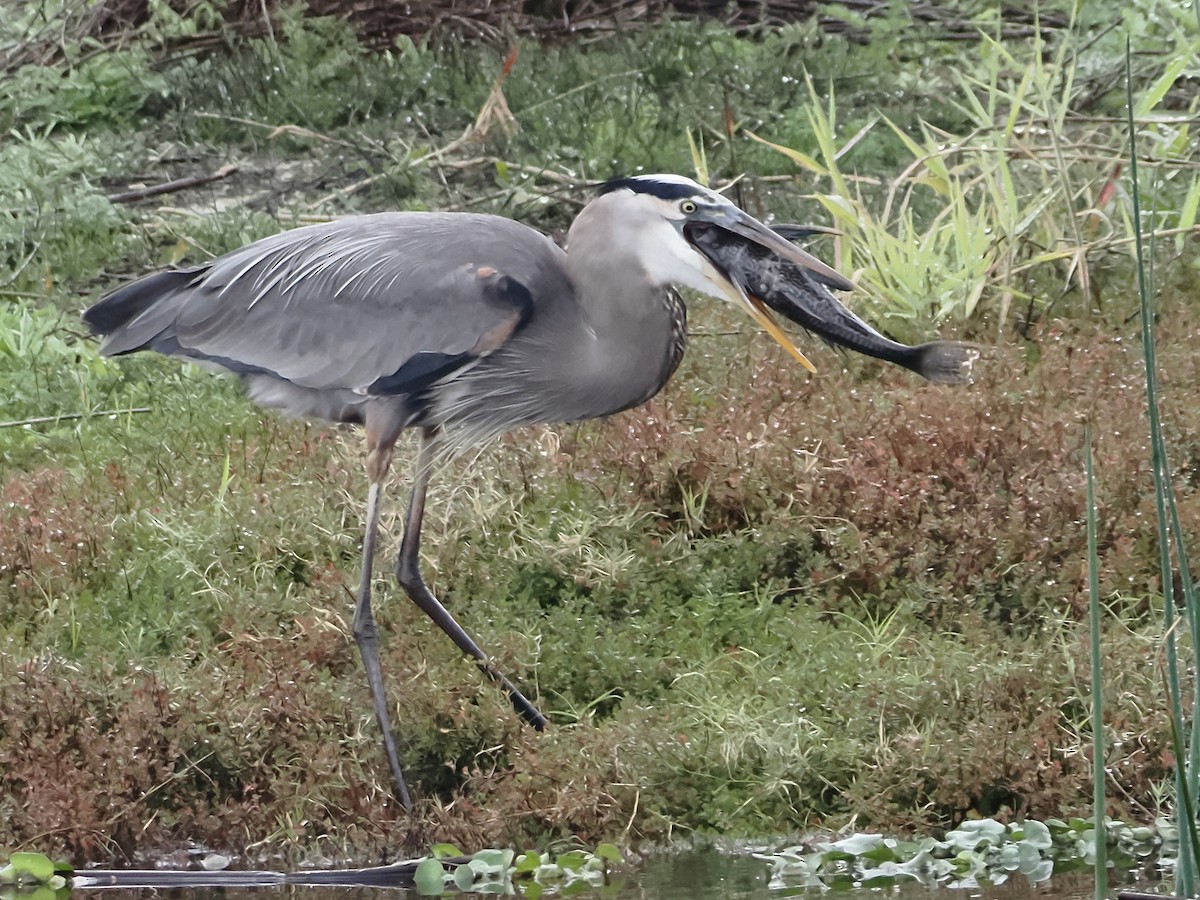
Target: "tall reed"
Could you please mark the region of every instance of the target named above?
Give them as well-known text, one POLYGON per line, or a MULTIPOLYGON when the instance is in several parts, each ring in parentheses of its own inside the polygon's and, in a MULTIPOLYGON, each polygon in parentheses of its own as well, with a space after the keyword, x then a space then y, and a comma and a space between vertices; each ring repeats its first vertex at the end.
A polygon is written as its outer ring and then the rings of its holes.
MULTIPOLYGON (((1132 50, 1127 37, 1125 67, 1132 208, 1141 333, 1146 378, 1147 408, 1149 422, 1164 615, 1166 679, 1169 695, 1176 760, 1176 821, 1181 835, 1174 893, 1190 897, 1195 895, 1196 864, 1200 856, 1200 841, 1196 829, 1196 811, 1192 801, 1197 795, 1197 779, 1200 774, 1200 740, 1184 715, 1176 638, 1180 625, 1177 614, 1171 554, 1173 544, 1179 573, 1184 622, 1188 628, 1193 655, 1200 644, 1200 608, 1187 559, 1186 545, 1179 518, 1160 418, 1151 285, 1147 276, 1147 252, 1143 242, 1138 158, 1131 69, 1132 50)), ((1200 699, 1200 678, 1193 685, 1193 710, 1200 699)))

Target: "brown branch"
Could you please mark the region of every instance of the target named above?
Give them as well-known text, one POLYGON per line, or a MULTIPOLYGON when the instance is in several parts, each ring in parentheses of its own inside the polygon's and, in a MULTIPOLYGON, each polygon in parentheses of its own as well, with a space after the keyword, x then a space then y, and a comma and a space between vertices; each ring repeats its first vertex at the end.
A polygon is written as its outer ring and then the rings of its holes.
POLYGON ((165 194, 177 192, 211 183, 228 177, 238 171, 238 166, 229 164, 210 174, 189 176, 139 189, 127 191, 107 196, 107 200, 112 203, 129 203, 165 194))

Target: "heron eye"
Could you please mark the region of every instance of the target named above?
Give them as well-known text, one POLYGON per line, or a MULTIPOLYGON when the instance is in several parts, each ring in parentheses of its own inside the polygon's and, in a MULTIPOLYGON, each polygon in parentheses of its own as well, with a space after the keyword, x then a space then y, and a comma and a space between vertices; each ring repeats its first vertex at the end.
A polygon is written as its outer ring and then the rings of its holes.
POLYGON ((680 211, 687 215, 690 215, 696 212, 698 208, 697 204, 691 200, 685 200, 680 203, 680 211))

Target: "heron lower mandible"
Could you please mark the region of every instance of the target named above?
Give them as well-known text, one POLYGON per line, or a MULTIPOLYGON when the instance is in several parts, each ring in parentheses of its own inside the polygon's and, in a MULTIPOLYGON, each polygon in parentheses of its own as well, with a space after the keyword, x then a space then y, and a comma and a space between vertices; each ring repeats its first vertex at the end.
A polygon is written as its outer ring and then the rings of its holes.
POLYGON ((419 569, 420 536, 427 486, 434 460, 519 426, 602 417, 646 402, 664 386, 680 362, 686 339, 686 310, 671 286, 683 286, 732 302, 744 310, 807 368, 813 368, 772 317, 772 309, 830 341, 906 366, 935 381, 964 381, 975 352, 966 345, 936 342, 913 348, 887 340, 843 307, 827 289, 850 290, 851 282, 788 240, 806 230, 774 232, 720 195, 684 177, 656 174, 607 182, 573 222, 565 251, 534 229, 502 217, 461 213, 395 212, 358 216, 281 233, 192 268, 153 274, 120 289, 85 311, 84 321, 104 339, 100 352, 114 356, 149 349, 238 374, 254 402, 298 415, 365 426, 369 488, 362 569, 353 624, 399 800, 411 807, 388 715, 370 595, 382 489, 399 433, 413 426, 421 431, 414 480, 397 567, 397 578, 412 600, 506 691, 523 717, 540 730, 544 716, 492 663, 425 585, 419 569))

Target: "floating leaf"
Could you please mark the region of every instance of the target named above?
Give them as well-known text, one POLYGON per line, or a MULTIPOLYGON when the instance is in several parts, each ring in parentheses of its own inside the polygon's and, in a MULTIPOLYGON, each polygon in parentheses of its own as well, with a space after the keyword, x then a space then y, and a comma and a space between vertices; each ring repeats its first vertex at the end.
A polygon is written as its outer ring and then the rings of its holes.
POLYGON ((1049 827, 1044 823, 1034 820, 1027 820, 1019 824, 1019 828, 1012 833, 1014 838, 1039 849, 1050 849, 1053 845, 1053 839, 1049 827))
POLYGON ((1018 863, 1017 870, 1022 874, 1028 876, 1040 867, 1043 861, 1042 855, 1036 847, 1028 843, 1023 842, 1017 845, 1018 853, 1018 863))
POLYGON ((1019 847, 1015 844, 1010 844, 1001 848, 997 856, 997 864, 1002 868, 1008 871, 1014 871, 1018 869, 1020 865, 1020 854, 1019 847))
POLYGON ((1033 870, 1023 873, 1029 881, 1036 883, 1044 881, 1050 878, 1055 869, 1055 865, 1053 861, 1049 859, 1042 859, 1033 870))
POLYGON ((477 852, 471 859, 468 864, 475 873, 483 875, 497 874, 506 872, 514 857, 514 850, 486 849, 477 852))
POLYGON ((843 851, 834 849, 825 851, 821 856, 825 862, 844 862, 851 863, 857 860, 857 854, 850 853, 843 851))
POLYGON ((426 895, 441 894, 445 887, 445 871, 441 863, 435 858, 430 857, 423 860, 417 865, 414 875, 415 886, 419 893, 426 895))
POLYGON ((453 881, 456 887, 461 891, 466 892, 472 889, 476 880, 476 873, 470 864, 463 864, 456 867, 453 874, 453 881))
POLYGON ((1001 842, 1006 835, 1006 829, 1004 825, 992 819, 967 820, 961 824, 958 829, 946 833, 946 841, 955 847, 966 850, 973 850, 981 845, 992 846, 1001 842))
POLYGON ((882 834, 862 833, 857 833, 835 842, 830 845, 833 849, 854 855, 860 855, 883 844, 884 838, 882 834))
POLYGON ((45 854, 25 852, 14 852, 10 858, 10 864, 16 873, 18 880, 34 880, 38 882, 47 882, 55 873, 55 865, 45 854))

